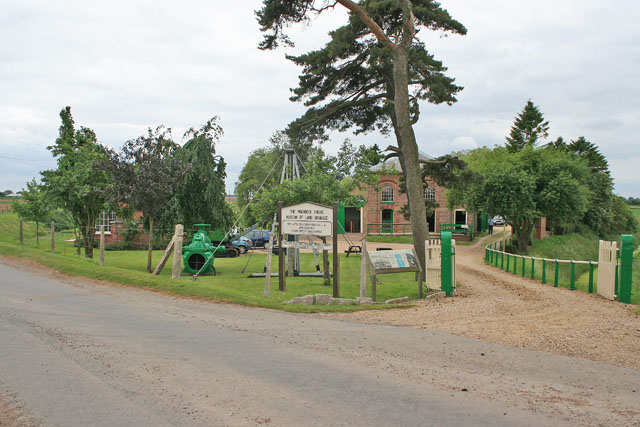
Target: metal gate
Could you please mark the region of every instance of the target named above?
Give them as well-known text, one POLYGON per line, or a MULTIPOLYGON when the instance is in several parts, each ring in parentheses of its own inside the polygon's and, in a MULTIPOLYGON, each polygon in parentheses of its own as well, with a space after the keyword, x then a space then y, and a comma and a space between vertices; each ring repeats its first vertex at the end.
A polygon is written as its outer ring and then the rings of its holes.
MULTIPOLYGON (((439 239, 425 240, 425 262, 426 266, 425 271, 425 280, 427 289, 436 290, 443 290, 442 283, 442 241, 439 239)), ((455 290, 456 279, 455 270, 455 240, 451 239, 451 250, 452 254, 451 259, 451 288, 455 290)))

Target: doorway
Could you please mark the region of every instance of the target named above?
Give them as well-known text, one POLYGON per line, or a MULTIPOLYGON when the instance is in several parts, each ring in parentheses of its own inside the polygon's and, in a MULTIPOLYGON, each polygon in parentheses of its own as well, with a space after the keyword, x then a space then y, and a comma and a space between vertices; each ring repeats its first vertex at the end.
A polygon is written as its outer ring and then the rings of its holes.
POLYGON ((384 209, 381 213, 381 232, 384 233, 393 233, 393 210, 389 209, 384 209))
POLYGON ((432 233, 436 232, 436 226, 435 221, 436 215, 435 211, 431 211, 431 213, 427 215, 428 229, 429 232, 432 233))
POLYGON ((458 225, 463 225, 467 224, 467 215, 466 211, 462 210, 458 210, 456 211, 455 212, 455 224, 458 225))

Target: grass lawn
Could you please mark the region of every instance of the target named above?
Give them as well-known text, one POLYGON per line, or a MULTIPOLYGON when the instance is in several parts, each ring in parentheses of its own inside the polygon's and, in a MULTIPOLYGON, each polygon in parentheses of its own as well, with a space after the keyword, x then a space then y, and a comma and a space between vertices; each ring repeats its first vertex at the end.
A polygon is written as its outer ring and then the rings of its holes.
MULTIPOLYGON (((278 291, 278 278, 271 279, 271 294, 269 298, 263 298, 265 278, 249 278, 249 273, 263 273, 267 252, 259 251, 236 258, 220 258, 215 260, 216 276, 200 276, 196 282, 188 275, 176 280, 171 279, 170 261, 159 276, 154 276, 146 272, 146 251, 105 251, 105 267, 99 266, 99 251, 94 251, 95 259, 91 260, 76 256, 76 250, 67 240, 73 238, 72 232, 60 232, 55 234, 55 253, 50 253, 50 237, 47 226, 44 232, 41 227, 39 247, 35 242, 35 224, 24 223, 25 244, 20 246, 18 235, 18 218, 13 214, 2 214, 0 218, 0 255, 4 255, 28 259, 72 276, 81 276, 118 283, 124 285, 148 288, 189 297, 298 312, 350 311, 366 309, 383 309, 397 306, 377 305, 303 306, 282 304, 293 297, 319 293, 332 295, 332 286, 323 286, 323 278, 304 278, 300 277, 286 278, 287 290, 283 292, 278 291)), ((382 283, 377 285, 377 301, 407 296, 416 300, 418 291, 413 272, 378 276, 382 283)), ((360 256, 347 256, 340 254, 341 273, 340 296, 344 298, 354 298, 359 295, 360 256)), ((301 254, 302 272, 315 272, 314 254, 301 254)), ((158 262, 163 251, 154 251, 154 265, 158 262)), ((278 272, 278 258, 274 256, 272 271, 278 272)), ((367 294, 371 292, 368 277, 367 294)))
POLYGON ((640 207, 634 206, 630 208, 631 209, 635 216, 640 220, 640 207))

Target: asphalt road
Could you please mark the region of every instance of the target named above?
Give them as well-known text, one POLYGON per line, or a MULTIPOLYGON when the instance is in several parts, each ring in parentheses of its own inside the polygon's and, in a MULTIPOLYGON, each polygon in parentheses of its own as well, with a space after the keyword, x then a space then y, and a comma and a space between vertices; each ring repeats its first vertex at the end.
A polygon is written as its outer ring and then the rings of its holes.
MULTIPOLYGON (((388 326, 355 324, 328 319, 175 298, 136 289, 99 285, 79 280, 48 278, 0 264, 0 392, 20 405, 27 414, 44 425, 77 426, 216 426, 220 425, 335 426, 560 425, 633 424, 640 413, 639 373, 605 364, 506 347, 432 331, 388 326), (537 411, 536 399, 553 397, 557 402, 551 410, 537 411)), ((194 286, 187 278, 182 285, 194 286)))

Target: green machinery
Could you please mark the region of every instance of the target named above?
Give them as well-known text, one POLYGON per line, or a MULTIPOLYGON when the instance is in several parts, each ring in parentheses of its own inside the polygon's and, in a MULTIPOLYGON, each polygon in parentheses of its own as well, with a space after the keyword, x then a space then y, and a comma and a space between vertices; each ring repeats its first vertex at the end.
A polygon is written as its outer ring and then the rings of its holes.
POLYGON ((194 224, 198 231, 194 233, 192 240, 190 244, 182 248, 184 267, 183 272, 193 274, 211 274, 215 275, 216 271, 213 265, 215 257, 230 257, 237 256, 239 252, 236 248, 228 247, 221 243, 225 233, 219 232, 215 232, 211 233, 207 230, 211 224, 194 224), (211 234, 213 241, 208 235, 211 234))

